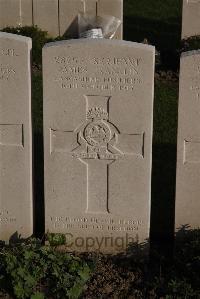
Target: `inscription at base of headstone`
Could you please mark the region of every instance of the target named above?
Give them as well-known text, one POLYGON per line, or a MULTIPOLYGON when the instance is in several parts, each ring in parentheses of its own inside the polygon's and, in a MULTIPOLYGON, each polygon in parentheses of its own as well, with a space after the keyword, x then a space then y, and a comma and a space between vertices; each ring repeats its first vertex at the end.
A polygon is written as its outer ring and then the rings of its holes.
POLYGON ((183 4, 182 23, 182 40, 191 36, 200 35, 200 0, 183 0, 183 4))
POLYGON ((32 196, 32 154, 31 111, 31 80, 30 55, 32 46, 32 42, 30 38, 23 37, 11 34, 4 33, 0 33, 0 125, 0 240, 5 240, 14 239, 19 235, 23 238, 31 236, 33 232, 33 219, 32 196))
POLYGON ((76 250, 80 251, 97 250, 104 252, 110 252, 125 251, 129 243, 138 242, 144 242, 149 238, 151 178, 151 159, 153 108, 154 47, 123 41, 97 40, 73 40, 57 43, 47 44, 43 51, 44 85, 44 123, 45 167, 45 193, 46 231, 65 234, 68 241, 68 250, 76 250))
POLYGON ((180 78, 179 111, 178 139, 177 160, 176 206, 176 230, 183 228, 200 228, 200 216, 199 218, 200 202, 199 198, 200 190, 200 186, 199 182, 200 178, 200 51, 193 51, 182 54, 181 61, 180 78))

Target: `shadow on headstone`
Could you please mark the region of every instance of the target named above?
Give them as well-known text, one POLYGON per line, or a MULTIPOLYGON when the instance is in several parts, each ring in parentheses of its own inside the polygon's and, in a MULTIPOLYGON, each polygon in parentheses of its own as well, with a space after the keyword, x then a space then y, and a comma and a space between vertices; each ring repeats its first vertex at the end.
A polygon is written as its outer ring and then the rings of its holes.
POLYGON ((29 236, 28 238, 22 238, 20 234, 16 231, 9 239, 9 245, 14 244, 12 245, 17 244, 23 243, 25 242, 33 236, 29 236))
POLYGON ((8 242, 0 240, 0 247, 3 247, 9 245, 7 246, 12 245, 16 245, 22 243, 26 243, 31 237, 32 239, 32 236, 26 237, 28 238, 22 238, 18 231, 17 231, 13 233, 10 237, 8 241, 8 242))
POLYGON ((67 38, 68 39, 73 38, 71 39, 78 38, 78 17, 79 16, 75 17, 73 21, 63 35, 63 37, 67 38))

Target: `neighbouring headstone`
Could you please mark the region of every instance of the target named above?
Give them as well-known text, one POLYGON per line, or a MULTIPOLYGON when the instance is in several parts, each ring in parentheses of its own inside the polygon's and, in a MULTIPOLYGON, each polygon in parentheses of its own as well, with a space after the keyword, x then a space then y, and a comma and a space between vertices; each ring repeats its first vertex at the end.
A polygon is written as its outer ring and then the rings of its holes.
POLYGON ((30 56, 32 46, 32 42, 30 38, 0 32, 0 124, 0 240, 6 240, 13 239, 19 235, 23 238, 30 236, 33 232, 33 214, 32 191, 32 143, 31 120, 31 79, 30 56))
POLYGON ((134 241, 143 242, 149 237, 150 215, 151 181, 152 130, 153 116, 154 61, 155 55, 154 47, 150 46, 123 41, 109 40, 74 40, 47 44, 43 50, 44 102, 44 141, 45 163, 45 196, 46 232, 66 234, 69 250, 99 250, 105 252, 113 252, 125 250, 127 244, 134 241))
MULTIPOLYGON (((87 12, 93 15, 109 15, 113 16, 117 18, 123 22, 123 0, 66 0, 60 0, 59 5, 59 11, 60 31, 60 35, 64 35, 64 34, 68 36, 75 37, 78 35, 78 13, 82 12, 87 12)), ((114 38, 119 39, 123 39, 123 25, 120 25, 114 37, 114 38)))
POLYGON ((200 202, 199 198, 200 194, 200 51, 191 51, 182 54, 181 60, 180 79, 179 110, 178 133, 177 165, 176 205, 176 231, 183 227, 190 228, 196 228, 200 227, 200 219, 199 214, 200 206, 200 202))
POLYGON ((182 23, 182 40, 191 36, 200 35, 200 0, 183 0, 183 4, 182 23))
POLYGON ((31 26, 32 24, 32 0, 0 0, 0 28, 10 27, 27 26, 31 26))
POLYGON ((33 0, 33 24, 36 25, 43 30, 48 32, 51 36, 55 37, 59 36, 59 11, 58 13, 59 4, 58 0, 33 0))

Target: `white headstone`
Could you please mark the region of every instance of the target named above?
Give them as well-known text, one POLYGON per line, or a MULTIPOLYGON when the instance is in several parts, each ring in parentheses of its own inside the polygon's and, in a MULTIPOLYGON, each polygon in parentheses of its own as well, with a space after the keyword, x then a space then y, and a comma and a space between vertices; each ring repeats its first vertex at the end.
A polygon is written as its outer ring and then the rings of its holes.
POLYGON ((33 21, 32 0, 19 0, 21 1, 20 6, 20 21, 21 19, 20 24, 22 26, 31 26, 33 25, 33 21))
POLYGON ((44 140, 45 162, 45 193, 46 231, 66 234, 72 246, 68 246, 69 250, 100 250, 104 252, 115 252, 122 249, 119 242, 123 242, 123 250, 128 242, 135 241, 143 242, 149 237, 150 215, 152 135, 153 111, 154 63, 154 47, 150 46, 123 41, 107 40, 74 40, 47 44, 43 51, 44 89, 44 140), (86 245, 90 237, 91 246, 86 245))
POLYGON ((183 0, 183 4, 182 23, 182 39, 187 38, 191 36, 200 35, 200 0, 183 0))
POLYGON ((58 0, 33 0, 33 24, 36 25, 43 30, 48 32, 50 36, 56 37, 59 36, 59 20, 58 9, 59 5, 58 4, 58 0))
POLYGON ((0 240, 7 240, 15 235, 20 234, 23 238, 30 236, 33 232, 32 182, 32 144, 31 121, 31 79, 30 56, 32 46, 32 42, 30 38, 23 37, 11 34, 4 33, 0 33, 0 125, 0 240))
POLYGON ((6 27, 30 26, 32 25, 32 0, 0 0, 0 28, 2 29, 6 27))
POLYGON ((200 216, 199 218, 200 202, 199 198, 200 192, 200 105, 199 107, 200 99, 200 51, 190 51, 192 52, 183 53, 181 58, 180 81, 179 108, 178 135, 177 164, 177 175, 176 198, 176 230, 184 226, 188 226, 191 228, 196 228, 200 227, 200 216))

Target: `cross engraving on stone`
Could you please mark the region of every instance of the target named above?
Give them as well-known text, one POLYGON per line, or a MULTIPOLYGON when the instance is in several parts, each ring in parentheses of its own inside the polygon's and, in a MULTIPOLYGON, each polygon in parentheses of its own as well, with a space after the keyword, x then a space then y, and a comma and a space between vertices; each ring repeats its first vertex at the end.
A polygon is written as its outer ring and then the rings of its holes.
POLYGON ((87 166, 87 200, 86 213, 109 213, 109 171, 110 165, 120 159, 124 159, 128 156, 133 155, 143 158, 144 156, 144 132, 140 133, 122 133, 109 119, 109 103, 112 97, 108 96, 100 96, 93 95, 89 96, 85 96, 86 102, 86 118, 85 122, 73 131, 60 131, 51 129, 51 153, 60 152, 69 152, 74 159, 78 159, 87 166))

